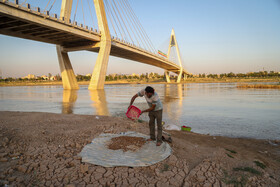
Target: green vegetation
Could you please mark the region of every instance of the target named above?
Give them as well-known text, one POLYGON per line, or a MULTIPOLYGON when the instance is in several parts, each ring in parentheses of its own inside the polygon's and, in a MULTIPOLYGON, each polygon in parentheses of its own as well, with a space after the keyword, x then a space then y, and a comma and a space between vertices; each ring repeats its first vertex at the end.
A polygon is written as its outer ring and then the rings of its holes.
MULTIPOLYGON (((258 71, 260 72, 242 73, 237 73, 237 74, 230 72, 231 73, 215 74, 207 74, 209 75, 203 74, 195 75, 189 74, 184 82, 189 83, 201 83, 224 82, 279 82, 276 86, 280 85, 280 73, 272 71, 269 72, 265 71, 258 71)), ((62 84, 61 80, 61 76, 58 74, 54 76, 49 72, 48 76, 44 76, 38 77, 34 75, 27 76, 23 78, 14 78, 10 77, 6 78, 0 78, 0 86, 15 86, 38 85, 55 85, 62 84)), ((157 73, 146 73, 141 75, 135 74, 128 75, 122 74, 113 74, 107 75, 105 79, 107 84, 130 83, 162 83, 166 82, 165 75, 161 75, 157 73)), ((91 77, 90 73, 87 75, 77 75, 76 77, 79 84, 89 84, 91 77)), ((177 75, 171 74, 170 77, 171 82, 176 83, 177 75)))
POLYGON ((168 171, 168 170, 170 166, 169 165, 165 163, 163 166, 163 167, 161 171, 161 172, 168 171))
POLYGON ((227 184, 231 184, 236 187, 242 186, 240 187, 246 186, 248 179, 249 176, 256 175, 260 175, 261 173, 261 172, 253 168, 249 167, 236 167, 238 168, 233 168, 233 173, 232 171, 229 175, 226 170, 223 170, 224 176, 222 179, 223 182, 227 184), (245 172, 247 173, 244 173, 245 172))
POLYGON ((258 161, 254 161, 255 164, 259 167, 263 169, 267 168, 266 167, 266 165, 258 161))
POLYGON ((236 176, 229 175, 224 169, 224 178, 222 178, 222 181, 227 184, 232 184, 235 186, 233 187, 237 187, 242 186, 240 187, 246 186, 246 185, 248 178, 246 175, 236 176))
POLYGON ((146 121, 139 119, 138 120, 139 123, 144 123, 146 121))
POLYGON ((226 154, 227 156, 231 158, 235 158, 233 156, 227 153, 226 154))
POLYGON ((260 175, 262 173, 257 170, 253 168, 249 167, 239 167, 237 168, 233 168, 234 171, 241 171, 248 172, 252 174, 260 175))
POLYGON ((252 85, 248 84, 240 84, 242 85, 237 85, 237 88, 257 88, 272 89, 280 89, 280 85, 279 84, 275 85, 258 84, 250 84, 252 85))
POLYGON ((234 154, 238 153, 237 152, 233 150, 227 149, 226 150, 234 154))

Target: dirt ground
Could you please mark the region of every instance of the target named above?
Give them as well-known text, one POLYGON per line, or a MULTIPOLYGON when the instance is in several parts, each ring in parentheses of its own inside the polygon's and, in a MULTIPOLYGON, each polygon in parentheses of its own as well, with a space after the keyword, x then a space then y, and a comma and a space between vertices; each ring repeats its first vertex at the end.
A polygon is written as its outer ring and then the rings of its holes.
POLYGON ((82 162, 78 155, 84 146, 101 133, 117 133, 129 131, 134 131, 149 134, 148 123, 137 123, 127 119, 116 117, 85 115, 40 113, 28 112, 0 112, 0 186, 55 186, 161 186, 260 186, 280 186, 280 144, 279 140, 274 141, 223 137, 203 135, 190 132, 172 131, 165 131, 171 134, 173 142, 170 144, 173 150, 172 155, 164 161, 148 167, 118 167, 106 168, 82 162))

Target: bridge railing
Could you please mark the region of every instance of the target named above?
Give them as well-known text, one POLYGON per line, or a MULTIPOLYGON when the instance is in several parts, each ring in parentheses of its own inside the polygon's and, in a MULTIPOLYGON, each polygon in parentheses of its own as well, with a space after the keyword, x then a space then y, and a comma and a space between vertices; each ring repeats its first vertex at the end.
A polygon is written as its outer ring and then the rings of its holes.
MULTIPOLYGON (((67 23, 62 16, 62 18, 59 18, 57 14, 51 13, 51 15, 49 11, 44 11, 39 7, 31 6, 30 4, 26 3, 21 3, 20 4, 18 0, 10 1, 12 0, 0 0, 0 3, 3 3, 7 5, 35 15, 39 16, 43 18, 52 20, 75 28, 81 30, 88 32, 92 34, 101 36, 101 34, 99 30, 95 29, 92 28, 82 24, 78 24, 75 20, 75 22, 71 22, 71 18, 67 23)), ((166 62, 176 64, 165 58, 161 56, 157 53, 155 53, 134 44, 130 43, 123 39, 120 39, 112 35, 111 36, 112 41, 119 43, 137 50, 163 60, 166 62)))
POLYGON ((21 4, 17 1, 19 0, 14 0, 13 2, 6 0, 1 0, 0 3, 3 3, 7 5, 24 11, 42 17, 46 19, 50 19, 54 21, 56 21, 69 26, 74 27, 81 30, 94 34, 99 35, 101 35, 100 31, 98 29, 94 29, 85 25, 81 24, 79 24, 75 21, 76 22, 72 22, 70 18, 68 23, 63 17, 61 18, 59 18, 57 14, 54 13, 50 14, 49 11, 41 11, 43 10, 39 7, 34 7, 27 3, 23 4, 21 4))

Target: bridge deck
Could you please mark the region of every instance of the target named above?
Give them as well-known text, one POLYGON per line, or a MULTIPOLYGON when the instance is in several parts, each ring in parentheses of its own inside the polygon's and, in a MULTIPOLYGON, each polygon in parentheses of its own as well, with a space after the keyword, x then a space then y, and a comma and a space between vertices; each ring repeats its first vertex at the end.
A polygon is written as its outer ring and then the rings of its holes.
MULTIPOLYGON (((98 32, 81 25, 67 23, 57 18, 30 9, 26 7, 22 7, 13 3, 0 1, 0 34, 27 39, 58 45, 62 46, 70 51, 77 50, 86 50, 94 52, 99 52, 98 42, 100 41, 101 36, 98 32)), ((112 46, 110 55, 127 59, 132 60, 151 65, 171 71, 179 74, 180 66, 171 62, 164 58, 150 52, 112 38, 112 46)), ((185 69, 183 73, 187 74, 185 69)))

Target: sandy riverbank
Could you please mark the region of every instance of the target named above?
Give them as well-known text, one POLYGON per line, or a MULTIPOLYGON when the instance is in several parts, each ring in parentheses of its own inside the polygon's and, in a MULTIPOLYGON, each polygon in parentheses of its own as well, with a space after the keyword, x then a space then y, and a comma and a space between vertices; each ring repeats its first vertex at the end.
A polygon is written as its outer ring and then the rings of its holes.
POLYGON ((65 185, 72 186, 196 186, 232 186, 236 185, 269 186, 279 186, 280 176, 280 142, 270 142, 266 140, 244 139, 239 138, 217 137, 192 133, 173 131, 168 131, 172 136, 173 141, 171 145, 173 152, 169 158, 162 162, 152 166, 133 168, 123 167, 105 168, 81 162, 81 158, 77 156, 84 146, 90 142, 95 137, 104 132, 117 133, 128 131, 135 131, 148 134, 148 123, 135 123, 127 119, 115 117, 99 116, 98 120, 95 116, 86 115, 38 113, 8 112, 0 112, 0 186, 6 184, 18 186, 61 186, 65 185))

